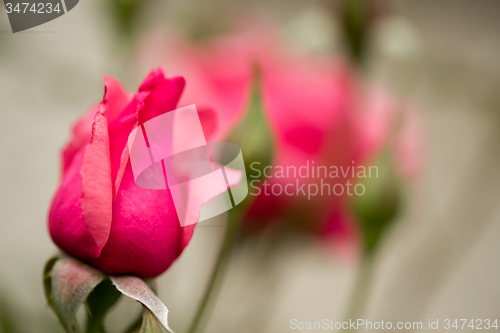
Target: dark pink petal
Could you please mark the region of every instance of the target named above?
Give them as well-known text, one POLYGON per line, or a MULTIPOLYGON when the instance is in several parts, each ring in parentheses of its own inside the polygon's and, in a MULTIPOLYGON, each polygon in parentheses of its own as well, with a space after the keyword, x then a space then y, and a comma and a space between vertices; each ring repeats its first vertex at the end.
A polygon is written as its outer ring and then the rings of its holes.
POLYGON ((139 113, 139 124, 142 124, 147 121, 167 112, 175 109, 179 100, 185 85, 185 80, 181 77, 176 77, 169 79, 164 78, 162 70, 158 69, 159 70, 152 71, 140 87, 138 92, 150 92, 144 102, 144 106, 139 113))
POLYGON ((154 190, 142 189, 135 184, 129 162, 124 173, 120 187, 113 206, 113 221, 109 238, 99 258, 89 261, 107 274, 133 274, 145 278, 151 278, 157 276, 167 269, 180 254, 190 236, 191 230, 186 230, 187 236, 180 226, 169 190, 154 190))
POLYGON ((80 150, 74 158, 74 162, 67 170, 60 186, 52 202, 49 214, 49 231, 54 243, 64 251, 79 258, 84 259, 97 258, 100 254, 100 249, 91 235, 85 223, 82 213, 81 203, 82 193, 82 178, 80 172, 80 167, 83 161, 84 150, 80 150))
POLYGON ((197 107, 198 114, 202 127, 206 141, 208 142, 211 140, 209 140, 214 134, 217 128, 218 121, 216 112, 211 108, 205 107, 197 107))
POLYGON ((132 100, 119 116, 112 122, 108 126, 109 132, 110 150, 111 175, 113 182, 113 195, 115 196, 120 184, 123 173, 128 160, 128 154, 127 143, 130 132, 137 126, 139 109, 143 108, 144 100, 149 94, 149 92, 144 92, 135 94, 132 100))
POLYGON ((158 69, 151 70, 143 81, 139 87, 138 91, 150 91, 154 85, 155 85, 161 81, 163 81, 165 78, 163 70, 160 68, 156 68, 158 69))

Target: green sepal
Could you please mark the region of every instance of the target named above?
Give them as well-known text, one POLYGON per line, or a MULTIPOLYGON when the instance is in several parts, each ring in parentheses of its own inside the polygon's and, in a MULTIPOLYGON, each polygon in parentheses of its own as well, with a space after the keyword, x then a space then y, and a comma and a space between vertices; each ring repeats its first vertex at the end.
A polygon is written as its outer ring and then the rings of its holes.
POLYGON ((168 309, 150 288, 144 280, 134 276, 115 276, 110 278, 113 283, 122 294, 134 300, 139 302, 154 315, 163 328, 169 332, 174 333, 174 331, 168 326, 168 309))
POLYGON ((162 330, 156 319, 152 313, 146 308, 144 308, 144 312, 142 318, 142 324, 139 333, 160 333, 163 331, 162 330))
POLYGON ((44 283, 47 302, 57 316, 67 333, 77 333, 81 331, 75 317, 77 311, 97 285, 105 278, 105 275, 99 271, 71 257, 54 257, 46 265, 44 272, 44 283))
POLYGON ((77 333, 81 332, 76 319, 76 314, 81 305, 85 302, 88 316, 87 320, 86 333, 105 333, 104 321, 108 312, 118 301, 122 294, 139 302, 143 305, 144 313, 131 327, 127 332, 162 332, 162 327, 169 332, 173 333, 168 324, 168 309, 155 294, 156 286, 154 280, 143 280, 134 276, 107 276, 98 270, 74 258, 61 255, 50 259, 45 265, 43 276, 44 290, 48 305, 53 310, 67 333, 77 333))
POLYGON ((255 68, 250 99, 250 104, 243 117, 227 138, 227 142, 233 142, 239 145, 243 154, 246 171, 249 181, 257 179, 250 174, 250 165, 255 162, 259 162, 259 165, 255 164, 252 168, 252 171, 259 170, 261 175, 264 167, 272 164, 275 147, 274 146, 274 138, 263 108, 261 82, 262 79, 258 68, 255 68))
POLYGON ((378 177, 370 177, 361 182, 365 188, 365 194, 354 197, 354 209, 360 223, 364 244, 365 252, 370 255, 379 244, 384 234, 395 219, 401 208, 401 185, 395 174, 389 154, 384 154, 377 165, 379 171, 378 177))
POLYGON ((45 265, 43 273, 44 292, 47 302, 48 306, 53 309, 52 295, 51 274, 52 269, 57 260, 61 259, 61 256, 56 256, 50 259, 49 259, 45 265))

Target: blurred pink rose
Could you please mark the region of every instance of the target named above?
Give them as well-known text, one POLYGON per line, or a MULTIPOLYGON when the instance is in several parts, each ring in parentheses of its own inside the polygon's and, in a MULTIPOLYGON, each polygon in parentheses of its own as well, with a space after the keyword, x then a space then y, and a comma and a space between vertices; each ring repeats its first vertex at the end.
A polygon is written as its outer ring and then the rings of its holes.
MULTIPOLYGON (((234 34, 217 38, 198 44, 191 43, 177 36, 160 34, 147 39, 141 47, 140 61, 147 66, 158 64, 171 73, 184 73, 189 83, 180 104, 210 105, 217 115, 218 123, 217 136, 221 138, 228 134, 244 116, 248 107, 254 73, 258 71, 260 94, 264 113, 271 129, 275 147, 274 166, 294 166, 298 168, 305 165, 334 166, 346 168, 350 166, 366 166, 370 163, 374 163, 383 150, 387 149, 395 130, 398 110, 396 102, 381 89, 367 84, 361 80, 357 73, 346 64, 330 57, 305 54, 282 45, 277 33, 271 29, 265 28, 259 31, 244 29, 234 34)), ((281 221, 321 235, 335 238, 337 243, 348 242, 356 238, 357 231, 349 195, 318 195, 308 200, 307 195, 265 195, 261 192, 248 211, 246 227, 258 228, 272 221, 281 221)), ((409 172, 415 173, 417 158, 413 157, 418 141, 418 131, 413 130, 409 136, 407 127, 401 134, 406 143, 397 145, 397 163, 409 172)), ((355 183, 350 172, 337 178, 322 179, 332 187, 336 184, 355 183)), ((268 180, 270 184, 280 183, 284 186, 296 180, 286 176, 281 178, 274 177, 268 180)), ((321 178, 300 179, 308 185, 322 187, 321 178)))
MULTIPOLYGON (((331 234, 339 240, 353 236, 352 216, 345 184, 349 181, 355 184, 356 180, 352 178, 351 168, 366 165, 380 150, 388 135, 393 107, 391 101, 382 93, 373 89, 367 89, 347 65, 328 58, 320 59, 286 56, 284 52, 262 64, 262 86, 263 106, 275 134, 277 150, 273 164, 283 166, 294 166, 298 169, 302 166, 326 166, 328 176, 331 171, 330 166, 339 167, 338 178, 311 176, 305 180, 312 190, 321 190, 325 183, 329 185, 332 191, 336 184, 342 185, 345 192, 341 195, 318 195, 309 200, 303 196, 279 196, 273 204, 274 209, 279 209, 290 219, 298 219, 306 222, 311 229, 323 234, 331 234), (344 174, 341 169, 350 171, 344 174)), ((294 179, 284 178, 272 178, 272 182, 291 183, 294 179)), ((265 199, 261 195, 255 204, 264 204, 265 199)), ((329 187, 324 187, 326 193, 329 187)))
MULTIPOLYGON (((144 278, 152 278, 164 272, 181 253, 191 239, 194 225, 181 228, 169 190, 149 190, 140 188, 135 184, 129 160, 127 145, 128 136, 132 130, 146 121, 176 108, 185 85, 183 77, 165 78, 161 69, 151 72, 141 85, 137 93, 129 94, 124 91, 120 83, 110 77, 104 77, 105 89, 104 100, 74 125, 72 135, 62 153, 62 180, 53 200, 48 217, 50 234, 54 242, 64 251, 93 265, 108 274, 134 274, 144 278)), ((213 118, 208 111, 200 110, 206 136, 214 129, 213 118)))

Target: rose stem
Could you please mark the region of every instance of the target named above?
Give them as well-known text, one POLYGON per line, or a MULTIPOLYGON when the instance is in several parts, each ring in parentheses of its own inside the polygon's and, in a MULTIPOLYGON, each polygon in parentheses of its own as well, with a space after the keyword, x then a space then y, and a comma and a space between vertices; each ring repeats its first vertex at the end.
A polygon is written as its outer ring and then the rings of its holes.
POLYGON ((227 271, 227 268, 234 244, 237 237, 241 219, 245 210, 240 208, 229 211, 229 216, 222 246, 208 283, 204 295, 195 315, 192 323, 187 333, 196 333, 202 323, 204 318, 209 316, 212 310, 220 289, 220 285, 227 271))
MULTIPOLYGON (((360 264, 351 293, 348 303, 347 310, 345 314, 343 323, 351 319, 355 321, 362 316, 365 310, 373 282, 374 262, 373 253, 365 253, 360 264)), ((356 331, 351 329, 347 329, 347 331, 356 331)))

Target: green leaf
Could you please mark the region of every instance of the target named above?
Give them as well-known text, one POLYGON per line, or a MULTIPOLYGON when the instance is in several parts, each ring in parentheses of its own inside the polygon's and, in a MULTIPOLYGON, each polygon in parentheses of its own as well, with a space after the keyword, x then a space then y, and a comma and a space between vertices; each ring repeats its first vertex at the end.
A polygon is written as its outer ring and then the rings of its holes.
POLYGON ((65 257, 58 260, 54 258, 47 263, 44 278, 45 290, 49 304, 56 314, 64 328, 69 333, 79 332, 79 330, 75 317, 77 311, 80 306, 87 298, 92 291, 105 277, 103 273, 75 259, 69 257, 65 257))
POLYGON ((158 323, 154 316, 149 310, 145 308, 144 311, 143 315, 142 324, 139 333, 162 333, 161 328, 158 323))
POLYGON ((139 302, 150 311, 158 320, 163 327, 169 332, 174 333, 172 329, 168 325, 168 309, 142 279, 134 276, 122 276, 118 277, 111 277, 111 280, 116 287, 122 294, 139 302))
POLYGON ((120 298, 121 294, 108 278, 102 282, 91 292, 86 301, 88 316, 86 330, 87 333, 105 333, 104 324, 104 320, 107 313, 117 302, 120 298))

